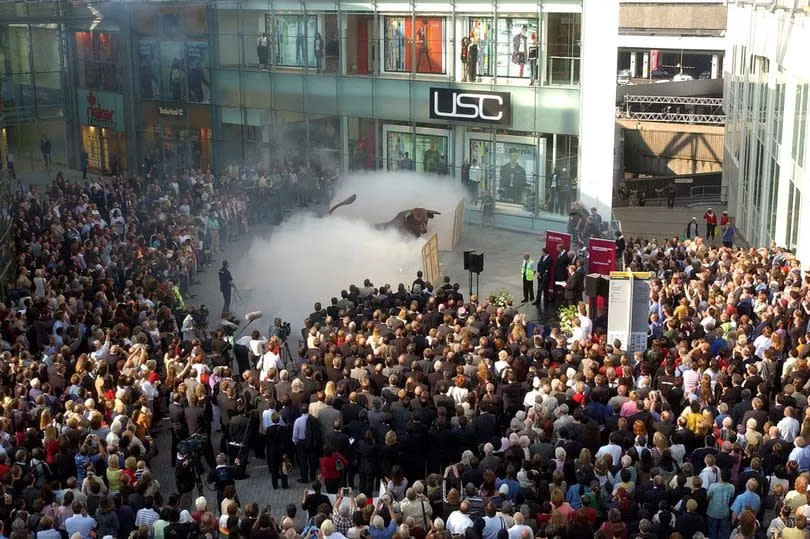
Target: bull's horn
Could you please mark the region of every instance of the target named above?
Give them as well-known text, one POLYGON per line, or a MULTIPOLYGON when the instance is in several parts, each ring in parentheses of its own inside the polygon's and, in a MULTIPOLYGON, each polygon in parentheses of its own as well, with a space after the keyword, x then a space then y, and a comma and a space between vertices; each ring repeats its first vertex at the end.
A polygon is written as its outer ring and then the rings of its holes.
POLYGON ((329 213, 330 215, 338 208, 342 206, 349 205, 355 202, 357 197, 357 194, 353 194, 341 202, 333 206, 329 209, 329 213))
POLYGON ((441 212, 434 210, 426 210, 426 214, 427 213, 429 218, 433 218, 436 215, 440 215, 441 213, 441 212))

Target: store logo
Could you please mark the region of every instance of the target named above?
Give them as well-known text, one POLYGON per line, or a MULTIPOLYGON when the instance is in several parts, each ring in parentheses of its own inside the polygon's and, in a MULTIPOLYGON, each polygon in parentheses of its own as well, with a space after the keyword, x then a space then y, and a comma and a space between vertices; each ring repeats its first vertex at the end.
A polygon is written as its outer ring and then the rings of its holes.
POLYGON ((91 90, 87 96, 87 125, 115 129, 116 123, 114 118, 115 112, 113 109, 104 108, 102 105, 97 103, 97 98, 91 90))
POLYGON ((430 117, 436 119, 451 119, 484 123, 494 123, 504 125, 508 125, 510 121, 509 115, 510 111, 510 94, 501 92, 465 91, 457 89, 439 88, 430 88, 430 117))
POLYGON ((174 118, 183 118, 185 115, 185 110, 183 107, 173 106, 169 106, 160 105, 158 108, 158 115, 174 118))

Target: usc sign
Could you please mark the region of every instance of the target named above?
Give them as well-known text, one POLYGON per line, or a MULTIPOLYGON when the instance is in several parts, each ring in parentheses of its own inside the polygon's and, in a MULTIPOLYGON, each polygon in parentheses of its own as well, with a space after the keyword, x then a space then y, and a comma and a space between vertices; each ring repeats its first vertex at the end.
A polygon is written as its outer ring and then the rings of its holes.
POLYGON ((430 117, 434 119, 455 120, 508 126, 510 122, 510 94, 502 92, 466 91, 458 89, 440 88, 430 88, 430 117))

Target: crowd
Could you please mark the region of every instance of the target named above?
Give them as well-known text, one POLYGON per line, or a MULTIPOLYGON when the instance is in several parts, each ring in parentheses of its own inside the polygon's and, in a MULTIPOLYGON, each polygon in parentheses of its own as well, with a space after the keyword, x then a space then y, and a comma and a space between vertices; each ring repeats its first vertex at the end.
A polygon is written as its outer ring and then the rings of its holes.
POLYGON ((207 333, 202 316, 184 306, 195 274, 216 258, 220 242, 248 230, 244 199, 230 187, 239 174, 195 172, 176 178, 117 178, 78 185, 59 179, 43 193, 33 189, 17 196, 13 235, 18 273, 0 313, 0 527, 0 537, 272 538, 477 539, 583 538, 806 537, 810 505, 810 412, 806 402, 810 384, 810 276, 785 249, 742 250, 710 245, 699 238, 661 242, 623 238, 624 268, 652 272, 648 347, 637 352, 607 338, 603 319, 580 302, 573 335, 531 323, 508 302, 498 306, 496 298, 466 297, 451 280, 376 286, 368 279, 313 307, 294 357, 287 355, 282 321, 234 340, 226 326, 207 333), (294 480, 310 487, 300 500, 282 510, 239 497, 239 482, 253 458, 265 461, 269 489, 287 489, 294 480), (159 447, 152 434, 161 417, 168 421, 176 489, 167 492, 149 466, 159 447), (206 502, 207 483, 216 491, 216 505, 206 502))

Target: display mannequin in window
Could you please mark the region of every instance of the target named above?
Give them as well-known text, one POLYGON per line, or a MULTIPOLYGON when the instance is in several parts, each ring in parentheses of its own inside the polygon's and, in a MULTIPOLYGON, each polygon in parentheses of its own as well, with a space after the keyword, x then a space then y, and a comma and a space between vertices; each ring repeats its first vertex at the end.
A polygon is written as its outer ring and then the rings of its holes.
POLYGON ((258 37, 257 44, 257 53, 259 60, 260 67, 265 68, 269 65, 269 37, 267 33, 263 33, 258 37))
POLYGON ((277 18, 276 21, 275 31, 276 39, 276 56, 277 64, 282 65, 284 64, 284 44, 288 36, 289 24, 283 19, 277 18))
POLYGON ((512 63, 519 66, 519 77, 523 77, 525 65, 527 58, 528 49, 527 36, 526 34, 527 28, 525 24, 521 29, 519 33, 514 36, 512 42, 512 63))
POLYGON ((436 148, 436 139, 430 139, 429 149, 425 151, 423 158, 425 172, 432 173, 439 173, 441 168, 441 155, 436 148))
POLYGON ((477 38, 474 33, 470 33, 470 43, 468 47, 467 57, 468 81, 471 82, 477 82, 478 52, 479 51, 477 38))
POLYGON ((296 47, 296 64, 304 67, 307 63, 306 40, 305 36, 306 34, 306 21, 304 17, 298 17, 297 20, 296 47))
POLYGON ((415 39, 417 50, 417 60, 416 71, 420 73, 420 68, 423 59, 427 59, 428 68, 428 72, 433 72, 432 62, 429 53, 429 49, 428 42, 429 44, 428 28, 426 22, 421 20, 419 27, 416 32, 415 39))
POLYGON ((526 176, 525 169, 517 162, 517 150, 510 150, 510 161, 502 166, 500 170, 500 194, 502 199, 509 202, 522 203, 522 196, 526 181, 526 176))
POLYGON ((528 50, 528 59, 530 67, 530 85, 534 85, 538 78, 538 59, 539 45, 537 39, 537 34, 533 32, 531 36, 531 41, 528 50))
POLYGON ((324 42, 320 33, 316 32, 313 44, 314 48, 314 52, 316 63, 316 68, 317 72, 321 72, 323 68, 324 46, 324 42))
POLYGON ((181 60, 177 59, 174 59, 169 75, 172 94, 172 98, 177 101, 182 100, 182 82, 184 75, 182 68, 181 60))
POLYGON ((461 53, 460 58, 462 66, 462 77, 461 82, 468 82, 468 52, 469 46, 471 41, 469 37, 464 36, 461 41, 461 53))

